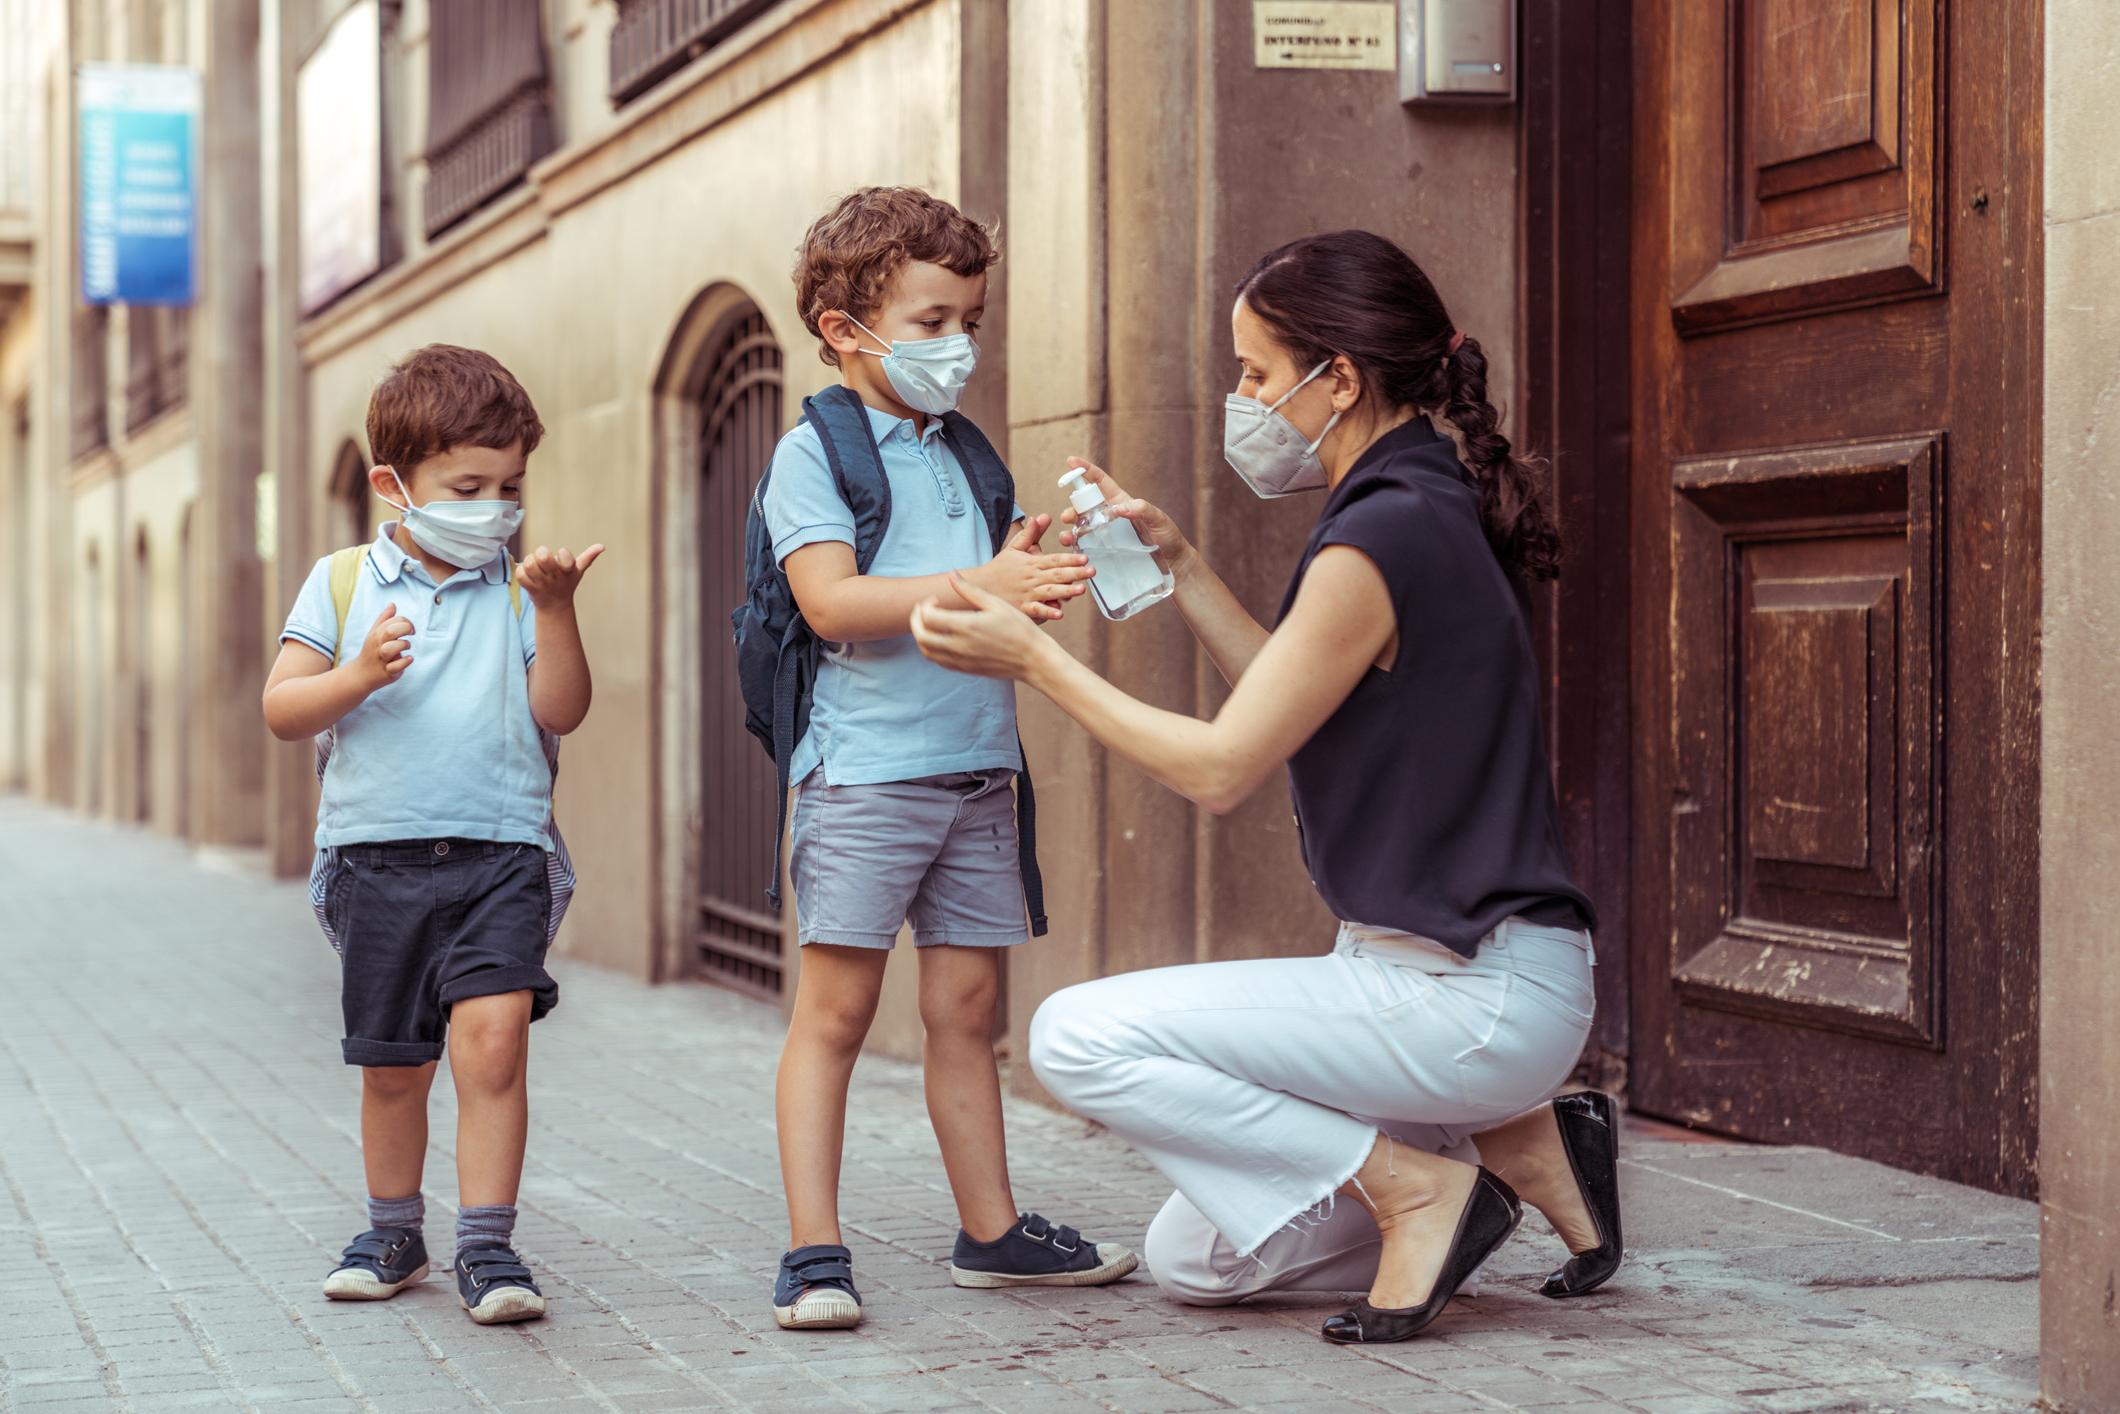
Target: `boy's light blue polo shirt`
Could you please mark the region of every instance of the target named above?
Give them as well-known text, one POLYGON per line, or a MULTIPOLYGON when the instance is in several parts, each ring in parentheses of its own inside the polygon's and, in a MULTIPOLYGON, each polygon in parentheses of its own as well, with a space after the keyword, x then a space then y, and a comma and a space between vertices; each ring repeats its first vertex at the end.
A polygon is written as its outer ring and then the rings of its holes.
MULTIPOLYGON (((1012 683, 955 673, 925 659, 910 633, 868 642, 824 645, 809 727, 791 761, 790 780, 800 781, 820 765, 830 785, 873 784, 990 768, 1021 769, 1012 683)), ((909 421, 869 407, 868 416, 891 492, 891 517, 869 572, 877 577, 916 577, 975 567, 994 558, 988 524, 974 502, 969 481, 942 435, 940 419, 929 418, 923 435, 909 421)), ((778 562, 805 545, 825 541, 855 542, 853 515, 834 484, 817 432, 804 420, 781 439, 774 452, 762 508, 778 562)))
MULTIPOLYGON (((347 654, 357 653, 378 617, 388 605, 413 624, 409 665, 396 682, 380 688, 341 720, 322 784, 316 843, 319 848, 383 841, 451 837, 548 846, 552 778, 527 700, 527 670, 535 655, 535 610, 525 593, 519 618, 511 603, 503 556, 474 571, 459 571, 438 586, 419 563, 396 545, 385 523, 356 581, 345 625, 347 654)), ((338 633, 327 558, 316 565, 301 589, 282 635, 332 657, 338 633)))

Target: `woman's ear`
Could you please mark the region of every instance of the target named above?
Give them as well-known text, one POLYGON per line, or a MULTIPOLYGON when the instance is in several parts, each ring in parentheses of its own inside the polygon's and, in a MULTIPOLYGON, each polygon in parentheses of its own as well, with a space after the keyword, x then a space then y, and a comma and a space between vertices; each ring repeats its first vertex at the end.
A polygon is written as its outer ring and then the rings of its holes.
POLYGON ((1360 373, 1346 356, 1336 354, 1329 372, 1332 379, 1332 406, 1336 412, 1345 412, 1352 408, 1360 398, 1362 386, 1360 373))

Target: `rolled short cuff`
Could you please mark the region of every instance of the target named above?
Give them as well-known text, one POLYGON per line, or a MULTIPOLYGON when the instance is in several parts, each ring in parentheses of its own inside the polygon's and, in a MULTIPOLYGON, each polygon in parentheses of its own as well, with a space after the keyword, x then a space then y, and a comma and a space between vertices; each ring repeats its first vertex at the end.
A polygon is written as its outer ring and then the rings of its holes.
POLYGON ((342 1041, 342 1053, 345 1064, 363 1067, 384 1068, 412 1068, 439 1061, 445 1048, 440 1042, 387 1042, 345 1037, 342 1041))
POLYGON ((889 950, 895 946, 897 933, 866 932, 853 930, 802 928, 799 937, 799 945, 806 946, 816 944, 889 950))
POLYGON ((515 964, 481 970, 451 980, 441 988, 440 1001, 445 1009, 468 999, 527 991, 532 993, 531 1021, 537 1021, 554 1009, 559 1001, 559 986, 544 968, 529 964, 515 964))
POLYGON ((991 931, 949 930, 945 931, 915 931, 916 946, 923 947, 942 945, 988 948, 1014 946, 1028 941, 1028 927, 1022 929, 991 931))

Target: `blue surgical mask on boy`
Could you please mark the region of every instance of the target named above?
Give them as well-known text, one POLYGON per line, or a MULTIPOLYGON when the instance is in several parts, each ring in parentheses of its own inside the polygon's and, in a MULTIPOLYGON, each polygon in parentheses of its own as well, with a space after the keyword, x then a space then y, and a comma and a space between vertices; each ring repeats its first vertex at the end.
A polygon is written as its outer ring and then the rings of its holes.
POLYGON ((523 511, 519 501, 463 501, 433 500, 422 506, 413 506, 402 478, 391 468, 392 475, 406 501, 402 507, 384 497, 385 504, 401 511, 404 526, 417 545, 438 558, 461 569, 478 569, 494 559, 520 527, 523 511))
POLYGON ((914 341, 885 341, 848 313, 846 317, 880 344, 889 342, 888 354, 863 349, 858 351, 882 359, 882 369, 904 404, 922 413, 937 416, 957 408, 966 384, 978 362, 979 347, 968 334, 961 333, 914 341))

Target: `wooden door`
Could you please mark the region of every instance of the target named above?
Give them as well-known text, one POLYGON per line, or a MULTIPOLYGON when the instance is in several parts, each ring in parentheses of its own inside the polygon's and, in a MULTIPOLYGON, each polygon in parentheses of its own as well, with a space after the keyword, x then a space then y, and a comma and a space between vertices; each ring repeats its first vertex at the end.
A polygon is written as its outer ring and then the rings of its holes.
POLYGON ((702 781, 699 963, 706 977, 754 994, 777 999, 782 983, 781 921, 769 911, 763 893, 772 876, 777 799, 774 764, 744 727, 745 710, 736 676, 730 613, 745 597, 744 537, 749 500, 769 462, 781 429, 781 354, 762 314, 749 306, 731 315, 706 349, 712 367, 701 402, 701 485, 699 530, 702 642, 702 781))
POLYGON ((2035 1182, 2038 518, 2035 399, 2038 34, 2031 0, 1954 7, 1939 0, 1647 0, 1636 12, 1633 575, 1636 762, 1631 1098, 1639 1109, 1742 1136, 1816 1144, 2005 1191, 2027 1194, 2035 1182))

